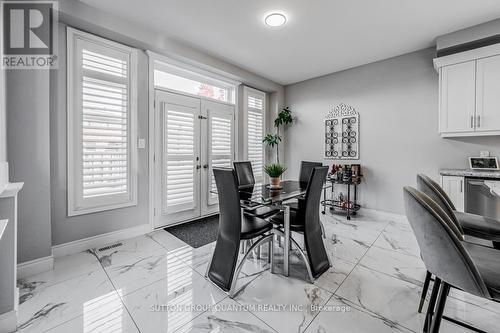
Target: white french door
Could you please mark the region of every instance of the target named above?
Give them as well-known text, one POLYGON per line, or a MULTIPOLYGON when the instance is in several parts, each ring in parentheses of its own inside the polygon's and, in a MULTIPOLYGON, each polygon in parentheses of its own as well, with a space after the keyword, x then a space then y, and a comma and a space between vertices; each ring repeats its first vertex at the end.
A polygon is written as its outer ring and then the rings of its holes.
POLYGON ((155 94, 155 200, 154 219, 155 227, 161 227, 198 218, 202 216, 218 212, 217 196, 209 192, 214 186, 212 167, 231 167, 234 157, 234 106, 169 92, 156 89, 155 94))
POLYGON ((217 196, 210 191, 216 188, 216 186, 212 171, 213 167, 232 167, 234 152, 234 106, 210 101, 203 100, 201 104, 202 106, 202 115, 205 119, 202 128, 202 148, 201 155, 204 162, 202 180, 202 193, 204 197, 202 207, 202 215, 212 214, 218 212, 218 205, 217 196))
POLYGON ((200 100, 198 99, 156 90, 155 95, 155 156, 154 160, 155 166, 155 226, 158 227, 185 219, 191 219, 200 215, 201 210, 200 205, 199 159, 200 143, 199 137, 200 129, 200 100))

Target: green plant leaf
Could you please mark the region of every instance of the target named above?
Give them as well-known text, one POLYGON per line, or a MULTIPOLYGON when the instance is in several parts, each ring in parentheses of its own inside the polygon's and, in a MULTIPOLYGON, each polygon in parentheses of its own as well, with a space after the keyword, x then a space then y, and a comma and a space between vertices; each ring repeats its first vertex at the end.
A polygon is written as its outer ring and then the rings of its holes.
POLYGON ((281 141, 281 137, 277 135, 273 134, 266 134, 266 135, 262 141, 263 142, 272 147, 273 147, 276 145, 278 145, 278 142, 281 141))
POLYGON ((279 126, 291 124, 293 121, 292 114, 291 116, 291 111, 288 106, 279 112, 276 119, 275 118, 274 123, 275 127, 279 127, 279 126))
POLYGON ((277 178, 281 176, 287 169, 286 167, 276 163, 272 163, 264 166, 264 170, 267 175, 272 178, 277 178))

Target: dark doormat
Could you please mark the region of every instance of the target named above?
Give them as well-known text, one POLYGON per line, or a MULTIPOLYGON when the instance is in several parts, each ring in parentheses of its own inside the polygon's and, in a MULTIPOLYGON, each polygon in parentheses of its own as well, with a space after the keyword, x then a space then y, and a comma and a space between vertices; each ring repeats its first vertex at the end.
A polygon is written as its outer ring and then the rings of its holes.
POLYGON ((164 230, 171 233, 176 237, 183 241, 194 248, 197 248, 215 241, 217 239, 219 215, 215 215, 208 217, 204 218, 174 226, 165 228, 164 230))

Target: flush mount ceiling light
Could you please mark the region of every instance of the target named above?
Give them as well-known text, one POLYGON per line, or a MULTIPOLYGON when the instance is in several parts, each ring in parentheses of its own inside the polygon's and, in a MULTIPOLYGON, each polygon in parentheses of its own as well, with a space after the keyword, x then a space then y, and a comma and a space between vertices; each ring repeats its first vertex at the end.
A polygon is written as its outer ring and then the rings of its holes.
POLYGON ((269 13, 265 18, 265 24, 271 27, 279 27, 283 26, 286 22, 286 20, 287 20, 285 15, 281 13, 269 13))

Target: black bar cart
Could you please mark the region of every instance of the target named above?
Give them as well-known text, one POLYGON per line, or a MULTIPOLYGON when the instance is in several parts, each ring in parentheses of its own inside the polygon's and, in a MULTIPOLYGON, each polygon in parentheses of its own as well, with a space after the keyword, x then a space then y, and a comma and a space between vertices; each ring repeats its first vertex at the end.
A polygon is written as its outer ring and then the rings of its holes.
POLYGON ((325 199, 321 202, 323 207, 322 214, 326 213, 327 205, 332 212, 346 213, 347 220, 351 220, 351 216, 355 216, 361 207, 357 202, 357 187, 361 182, 362 175, 361 174, 361 168, 359 164, 354 164, 350 165, 333 165, 332 169, 327 178, 323 188, 323 197, 325 199), (339 186, 346 186, 347 193, 347 197, 341 196, 335 197, 334 187, 339 186), (327 198, 327 190, 331 188, 330 198, 327 198))

